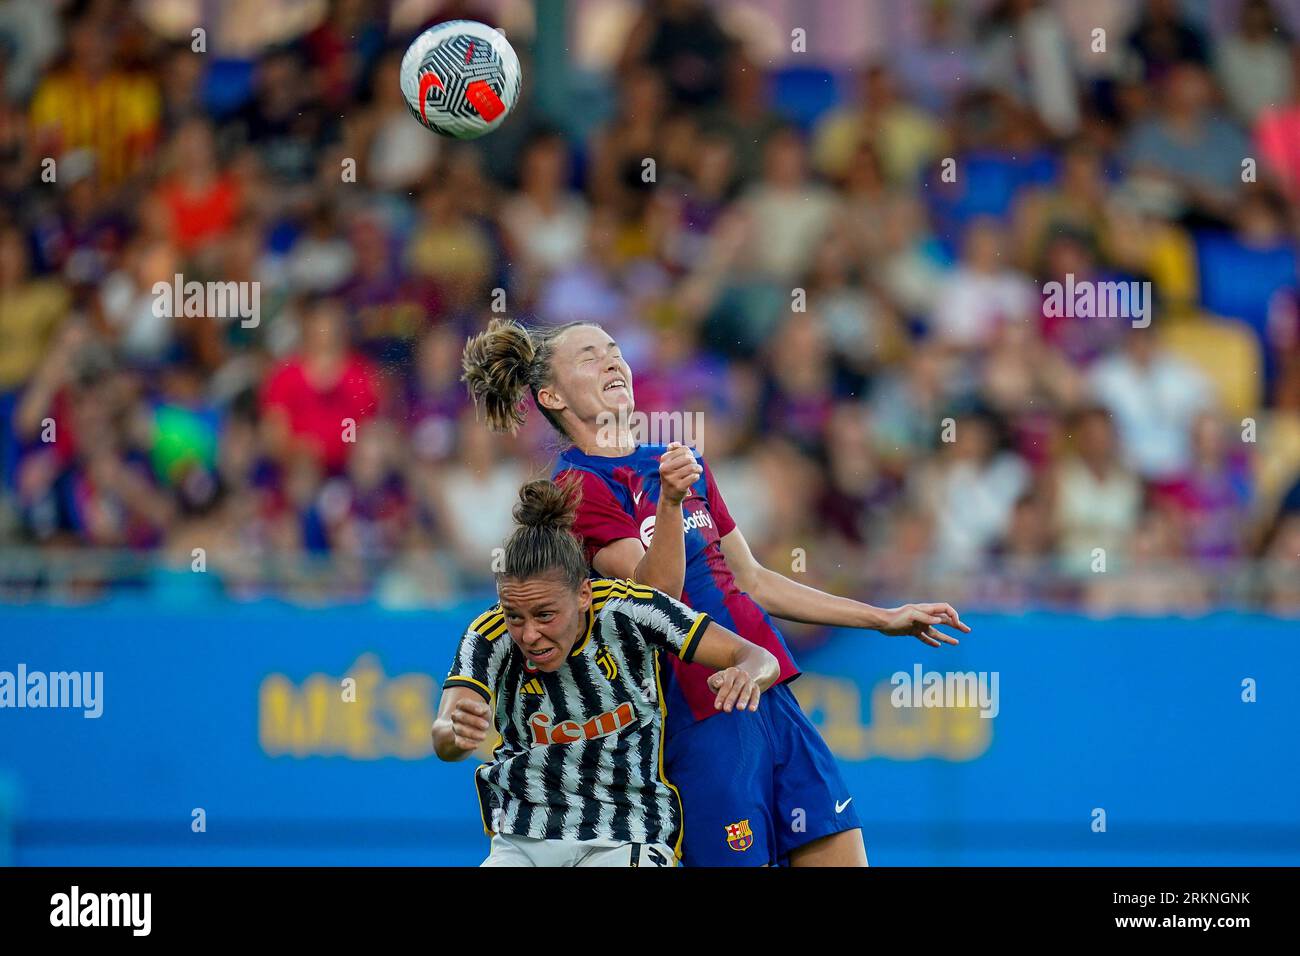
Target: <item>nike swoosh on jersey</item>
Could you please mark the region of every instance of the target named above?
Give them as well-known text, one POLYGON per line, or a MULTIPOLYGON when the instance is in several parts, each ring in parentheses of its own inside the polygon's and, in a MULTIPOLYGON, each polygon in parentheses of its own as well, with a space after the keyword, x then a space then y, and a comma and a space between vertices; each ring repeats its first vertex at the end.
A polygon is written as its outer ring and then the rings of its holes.
POLYGON ((837 814, 842 812, 851 802, 853 798, 851 797, 842 803, 836 800, 835 809, 837 814))

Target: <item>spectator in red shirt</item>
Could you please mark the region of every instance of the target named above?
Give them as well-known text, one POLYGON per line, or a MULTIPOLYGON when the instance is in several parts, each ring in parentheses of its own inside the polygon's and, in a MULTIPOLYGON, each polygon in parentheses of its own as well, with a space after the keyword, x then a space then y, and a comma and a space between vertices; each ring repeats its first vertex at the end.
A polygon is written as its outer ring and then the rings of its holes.
POLYGON ((1300 44, 1293 49, 1293 97, 1291 102, 1264 109, 1258 118, 1254 133, 1256 144, 1267 167, 1277 176, 1292 201, 1300 201, 1300 44))
POLYGON ((353 352, 347 337, 345 317, 341 305, 334 299, 323 298, 311 301, 303 313, 301 351, 272 372, 262 391, 263 422, 269 449, 283 462, 298 453, 306 453, 321 463, 332 475, 343 471, 355 443, 357 430, 379 410, 380 388, 378 376, 368 363, 353 352))
POLYGON ((195 119, 180 126, 171 145, 170 154, 172 172, 159 188, 158 195, 169 212, 171 237, 184 253, 189 254, 230 231, 240 211, 240 192, 234 178, 219 167, 211 128, 205 120, 195 119))

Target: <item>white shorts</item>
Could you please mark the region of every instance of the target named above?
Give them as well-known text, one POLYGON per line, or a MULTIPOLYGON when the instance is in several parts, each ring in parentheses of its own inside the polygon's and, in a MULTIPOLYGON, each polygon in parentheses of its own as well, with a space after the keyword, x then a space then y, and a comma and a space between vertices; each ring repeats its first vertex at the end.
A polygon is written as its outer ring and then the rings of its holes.
POLYGON ((662 844, 616 843, 610 841, 580 841, 539 839, 509 834, 495 834, 491 840, 489 856, 480 865, 486 867, 623 867, 638 866, 661 867, 677 866, 677 861, 672 847, 662 844))

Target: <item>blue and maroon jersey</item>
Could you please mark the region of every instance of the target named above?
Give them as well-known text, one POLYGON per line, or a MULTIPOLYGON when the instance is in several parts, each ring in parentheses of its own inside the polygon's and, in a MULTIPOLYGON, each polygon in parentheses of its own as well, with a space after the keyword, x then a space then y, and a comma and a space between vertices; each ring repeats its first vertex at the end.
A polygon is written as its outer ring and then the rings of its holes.
MULTIPOLYGON (((735 527, 711 472, 697 452, 703 471, 682 504, 685 535, 685 573, 681 601, 774 655, 780 666, 779 682, 789 681, 800 674, 787 646, 766 612, 737 585, 721 549, 720 540, 735 527)), ((605 547, 624 538, 638 539, 648 548, 653 534, 659 493, 659 458, 667 449, 662 445, 640 445, 632 454, 616 457, 592 456, 572 447, 560 454, 552 476, 555 481, 578 480, 583 496, 573 530, 582 541, 588 563, 605 547)), ((704 666, 671 658, 674 678, 668 686, 668 731, 717 714, 713 704, 716 695, 706 683, 713 671, 704 666)))

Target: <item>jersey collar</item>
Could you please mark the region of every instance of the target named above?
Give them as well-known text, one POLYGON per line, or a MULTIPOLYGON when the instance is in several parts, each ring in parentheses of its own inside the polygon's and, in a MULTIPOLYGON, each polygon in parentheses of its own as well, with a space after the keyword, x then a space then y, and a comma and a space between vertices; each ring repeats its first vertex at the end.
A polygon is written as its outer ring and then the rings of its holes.
POLYGON ((594 624, 595 616, 594 605, 594 601, 589 606, 587 614, 588 618, 586 630, 583 637, 570 654, 570 658, 577 657, 583 650, 590 639, 594 624))
POLYGON ((567 458, 589 465, 630 462, 640 456, 645 445, 638 443, 632 452, 619 456, 611 456, 591 455, 579 450, 575 444, 571 446, 559 457, 567 458))

